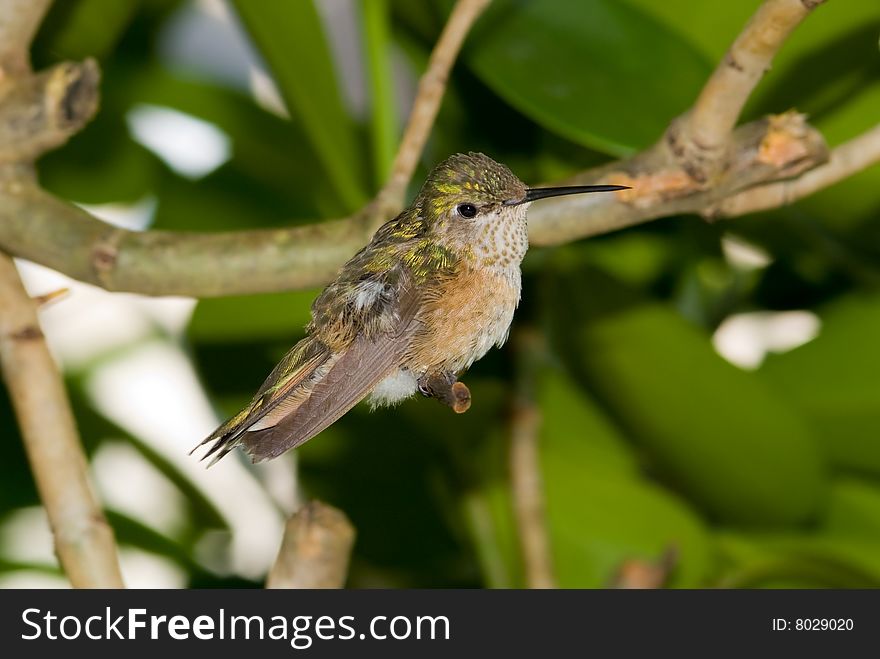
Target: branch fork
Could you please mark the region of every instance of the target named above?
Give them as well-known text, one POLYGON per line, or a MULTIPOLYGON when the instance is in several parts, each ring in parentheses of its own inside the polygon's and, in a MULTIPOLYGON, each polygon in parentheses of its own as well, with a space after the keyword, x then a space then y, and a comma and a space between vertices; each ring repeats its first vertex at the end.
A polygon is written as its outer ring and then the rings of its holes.
POLYGON ((674 121, 667 132, 665 140, 674 158, 698 184, 711 184, 723 170, 730 155, 730 137, 743 108, 751 93, 771 65, 773 58, 792 32, 823 0, 765 0, 736 39, 703 88, 694 105, 689 111, 674 121))
POLYGON ((89 59, 81 63, 64 62, 33 76, 17 79, 7 79, 0 86, 0 164, 9 163, 32 162, 44 153, 62 145, 74 134, 80 131, 93 116, 98 106, 98 88, 100 74, 96 61, 89 59))

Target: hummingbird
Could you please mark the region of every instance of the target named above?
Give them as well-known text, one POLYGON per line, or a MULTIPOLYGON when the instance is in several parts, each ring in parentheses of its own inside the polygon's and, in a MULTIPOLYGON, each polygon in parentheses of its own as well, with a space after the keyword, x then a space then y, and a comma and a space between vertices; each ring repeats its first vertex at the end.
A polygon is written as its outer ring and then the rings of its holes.
POLYGON ((274 458, 314 437, 366 397, 373 407, 393 405, 417 393, 437 399, 460 414, 470 408, 470 391, 457 377, 494 347, 504 344, 521 295, 521 262, 528 248, 526 210, 533 201, 554 196, 622 190, 627 186, 605 185, 529 188, 506 167, 482 153, 452 154, 432 170, 411 206, 377 230, 370 242, 341 267, 336 277, 313 302, 306 336, 283 357, 245 408, 225 422, 191 451, 213 442, 201 460, 213 455, 209 467, 239 445, 256 462, 274 458))

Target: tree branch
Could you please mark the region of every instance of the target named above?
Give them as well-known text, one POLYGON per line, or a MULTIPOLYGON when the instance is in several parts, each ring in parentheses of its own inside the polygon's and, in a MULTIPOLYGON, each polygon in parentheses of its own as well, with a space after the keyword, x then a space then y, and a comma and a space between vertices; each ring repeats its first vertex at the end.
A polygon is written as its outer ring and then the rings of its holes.
POLYGON ((29 53, 30 44, 46 12, 51 4, 51 0, 3 0, 0 4, 0 83, 11 77, 15 78, 30 71, 29 53))
POLYGON ((56 198, 35 186, 16 182, 0 182, 0 248, 60 271, 76 279, 114 291, 130 291, 153 295, 186 295, 202 297, 305 288, 328 282, 340 265, 369 240, 371 232, 359 217, 287 229, 202 234, 158 231, 136 232, 110 226, 78 208, 56 198))
MULTIPOLYGON (((19 176, 0 188, 0 248, 111 291, 128 291, 154 295, 184 295, 206 297, 306 288, 326 283, 342 263, 367 242, 378 225, 397 213, 433 125, 451 69, 468 31, 491 0, 459 0, 455 5, 421 79, 411 115, 387 183, 374 202, 348 218, 288 229, 204 234, 169 232, 136 232, 115 228, 31 185, 23 184, 19 176)), ((28 143, 48 144, 57 131, 37 123, 27 137, 28 143)), ((4 116, 16 116, 18 104, 0 97, 0 145, 4 116)), ((31 107, 41 107, 50 103, 39 98, 31 100, 31 107)), ((82 68, 95 67, 88 61, 82 68)))
MULTIPOLYGON (((436 112, 446 75, 465 34, 488 0, 459 0, 421 83, 419 96, 399 153, 394 173, 379 198, 352 217, 288 229, 206 234, 163 232, 132 232, 112 227, 36 188, 17 182, 0 187, 0 248, 109 290, 159 295, 219 296, 306 288, 326 283, 345 260, 367 242, 378 224, 385 220, 409 181, 436 112)), ((588 170, 563 183, 586 184, 600 182, 628 184, 634 189, 610 195, 572 196, 548 200, 530 210, 530 241, 535 245, 555 245, 675 214, 702 213, 747 190, 798 176, 827 159, 823 138, 798 115, 790 112, 743 125, 726 138, 723 166, 710 181, 702 181, 692 173, 709 161, 689 158, 689 152, 670 148, 669 133, 691 134, 693 125, 702 130, 712 123, 703 119, 717 94, 748 94, 758 80, 754 73, 767 65, 787 34, 820 0, 766 0, 731 49, 735 61, 753 73, 749 74, 723 63, 697 101, 695 115, 677 121, 659 143, 634 157, 588 170)), ((725 107, 723 121, 716 122, 710 133, 718 136, 734 124, 743 103, 731 101, 734 112, 725 107)))
POLYGON ((880 123, 867 132, 833 149, 827 162, 795 179, 782 181, 754 187, 725 199, 718 204, 703 211, 703 215, 710 219, 737 216, 788 205, 819 190, 832 185, 854 174, 880 162, 880 123))
POLYGON ((708 80, 690 111, 674 122, 667 134, 667 141, 676 159, 696 182, 705 183, 719 174, 724 165, 730 135, 749 96, 770 66, 773 58, 790 34, 811 11, 826 0, 766 0, 751 18, 708 80))
POLYGON ((266 588, 342 588, 345 584, 350 556, 356 532, 345 514, 333 507, 318 501, 311 501, 288 520, 279 554, 267 578, 266 588))
POLYGON ((18 420, 27 454, 40 496, 47 512, 61 566, 74 587, 115 588, 123 586, 113 534, 93 494, 87 474, 87 468, 62 378, 48 350, 39 325, 36 311, 38 303, 30 298, 22 285, 12 259, 0 253, 0 365, 18 420))
MULTIPOLYGON (((109 226, 84 211, 58 199, 30 184, 0 182, 0 249, 58 270, 76 279, 114 291, 127 291, 153 295, 183 295, 203 297, 298 289, 321 285, 331 279, 340 265, 368 241, 373 231, 371 209, 352 217, 288 229, 204 234, 156 231, 134 232, 109 226)), ((656 147, 635 157, 587 171, 565 183, 586 184, 600 181, 631 185, 633 190, 611 195, 572 196, 548 200, 530 210, 530 241, 535 245, 553 245, 678 213, 697 213, 725 196, 760 182, 786 177, 824 160, 826 151, 820 135, 804 123, 801 115, 783 115, 751 123, 735 131, 735 162, 714 188, 703 189, 681 170, 664 161, 664 149, 656 147), (777 144, 770 158, 766 144, 771 140, 777 144)))
POLYGON ((40 73, 0 86, 0 163, 19 162, 30 162, 46 151, 56 148, 64 143, 90 120, 97 108, 98 96, 99 70, 93 59, 81 63, 65 62, 40 73))
MULTIPOLYGON (((46 300, 31 300, 24 288, 11 258, 0 252, 0 365, 19 423, 24 444, 40 497, 48 514, 59 562, 74 587, 110 588, 123 586, 113 533, 105 519, 91 487, 87 473, 87 465, 61 375, 47 347, 37 317, 37 307, 46 300)), ((96 109, 98 69, 92 60, 82 64, 62 64, 34 77, 30 72, 29 45, 50 3, 46 0, 1 0, 0 7, 0 186, 9 191, 33 185, 33 172, 30 162, 45 150, 56 147, 84 125, 96 109)))
POLYGON ((793 177, 825 161, 828 151, 821 135, 807 124, 803 115, 790 112, 769 117, 738 127, 732 135, 728 166, 710 187, 696 181, 680 166, 670 161, 667 150, 662 142, 647 150, 628 159, 587 171, 562 183, 579 185, 599 182, 628 185, 633 189, 606 195, 587 195, 552 198, 529 210, 530 242, 535 245, 556 245, 672 215, 698 213, 726 197, 761 183, 793 177))

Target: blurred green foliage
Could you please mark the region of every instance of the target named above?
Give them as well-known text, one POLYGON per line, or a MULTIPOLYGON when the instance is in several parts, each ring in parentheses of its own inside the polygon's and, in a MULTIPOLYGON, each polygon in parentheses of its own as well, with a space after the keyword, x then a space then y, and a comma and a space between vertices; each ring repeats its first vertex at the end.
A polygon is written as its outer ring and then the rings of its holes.
MULTIPOLYGON (((358 529, 351 586, 521 586, 524 582, 512 510, 508 464, 508 427, 512 394, 525 380, 541 413, 540 460, 554 565, 561 587, 608 586, 625 560, 657 561, 668 548, 676 551, 673 586, 875 586, 880 584, 880 269, 880 168, 875 167, 793 206, 710 226, 693 217, 671 218, 557 249, 532 250, 525 263, 524 300, 513 326, 542 333, 546 347, 524 366, 512 344, 476 364, 466 378, 475 396, 472 411, 459 417, 424 399, 372 414, 359 407, 297 453, 303 490, 346 511, 358 529), (822 320, 819 337, 748 372, 727 362, 713 349, 712 334, 725 319, 740 312, 809 309, 822 320), (746 269, 725 257, 721 239, 735 235, 770 254, 769 264, 746 269)), ((101 112, 83 133, 39 163, 44 186, 79 203, 127 202, 153 195, 158 202, 154 225, 164 229, 214 231, 315 221, 353 210, 374 192, 389 163, 400 83, 389 85, 388 52, 416 75, 423 69, 451 3, 395 0, 371 5, 359 36, 368 100, 365 117, 347 106, 327 33, 311 2, 232 2, 252 45, 267 66, 291 115, 289 121, 263 110, 245 90, 162 56, 163 38, 186 4, 175 0, 56 2, 34 45, 35 65, 95 55, 103 68, 101 112), (142 103, 169 107, 213 123, 233 141, 230 160, 203 178, 184 179, 130 136, 126 116, 142 103)), ((450 152, 480 149, 509 164, 524 181, 550 180, 651 144, 674 116, 684 110, 759 1, 708 3, 701 0, 497 0, 466 43, 417 178, 450 152)), ((880 7, 875 0, 852 0, 824 5, 797 30, 749 104, 746 118, 794 108, 807 112, 833 145, 875 125, 880 107, 880 7)), ((250 396, 286 348, 302 336, 314 291, 201 301, 190 323, 185 345, 220 413, 231 413, 250 396)), ((187 572, 191 585, 259 584, 213 573, 196 550, 205 533, 224 527, 222 513, 164 458, 93 410, 78 372, 68 380, 88 451, 105 442, 127 442, 170 480, 187 502, 186 523, 173 538, 118 511, 108 511, 120 542, 164 557, 187 572)), ((0 467, 0 520, 37 500, 5 394, 0 409, 7 449, 0 467)), ((24 567, 0 561, 0 573, 24 567)))

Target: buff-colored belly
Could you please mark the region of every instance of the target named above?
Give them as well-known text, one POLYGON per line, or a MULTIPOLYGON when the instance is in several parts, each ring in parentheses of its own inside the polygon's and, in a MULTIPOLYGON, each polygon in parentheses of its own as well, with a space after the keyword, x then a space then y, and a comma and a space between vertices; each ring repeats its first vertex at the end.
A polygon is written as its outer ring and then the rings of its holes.
POLYGON ((504 343, 520 296, 520 277, 518 268, 505 272, 479 271, 468 268, 447 284, 434 301, 427 305, 420 318, 424 328, 415 339, 412 350, 405 366, 418 375, 439 372, 460 372, 482 357, 494 345, 504 343))

